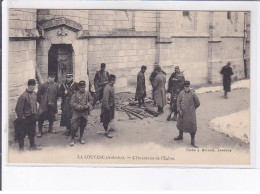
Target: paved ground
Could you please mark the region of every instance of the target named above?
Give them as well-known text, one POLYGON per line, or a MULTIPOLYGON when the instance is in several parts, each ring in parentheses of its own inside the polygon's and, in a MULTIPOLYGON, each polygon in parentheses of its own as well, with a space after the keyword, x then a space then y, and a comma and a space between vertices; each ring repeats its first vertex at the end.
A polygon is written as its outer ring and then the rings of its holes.
MULTIPOLYGON (((103 130, 102 126, 98 121, 99 119, 100 109, 93 110, 89 119, 88 129, 85 132, 86 145, 82 145, 82 148, 89 145, 101 145, 106 147, 121 146, 135 146, 139 144, 150 143, 156 144, 164 147, 172 149, 189 146, 190 142, 190 134, 184 134, 184 141, 178 142, 174 141, 173 138, 178 135, 178 132, 175 121, 166 121, 169 106, 164 107, 165 113, 156 118, 147 118, 143 120, 129 120, 125 113, 117 111, 116 114, 116 131, 112 132, 113 138, 109 139, 95 132, 103 130)), ((196 137, 197 146, 205 148, 215 148, 224 147, 232 149, 248 151, 250 146, 236 139, 232 139, 223 134, 220 134, 208 128, 210 120, 217 117, 226 115, 246 109, 250 106, 250 92, 248 88, 231 91, 229 99, 222 99, 223 92, 207 93, 198 95, 201 105, 197 110, 198 131, 196 137)), ((45 133, 40 139, 36 137, 36 143, 44 146, 43 149, 49 147, 61 147, 68 146, 71 139, 63 135, 65 128, 59 127, 59 123, 56 121, 55 126, 58 132, 60 133, 56 134, 45 133)), ((17 143, 13 143, 9 146, 15 150, 19 149, 17 143)), ((28 140, 26 140, 26 146, 28 146, 28 140)))

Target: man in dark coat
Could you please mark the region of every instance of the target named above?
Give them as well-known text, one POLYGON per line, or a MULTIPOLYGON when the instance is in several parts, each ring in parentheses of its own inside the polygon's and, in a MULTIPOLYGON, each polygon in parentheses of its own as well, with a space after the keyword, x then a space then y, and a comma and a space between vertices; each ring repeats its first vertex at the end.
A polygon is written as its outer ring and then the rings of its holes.
POLYGON ((47 120, 49 121, 49 132, 56 133, 55 129, 53 129, 53 123, 55 119, 55 115, 57 112, 57 102, 59 94, 58 91, 59 91, 59 87, 57 83, 55 81, 54 83, 55 76, 54 74, 50 74, 48 78, 48 81, 41 85, 39 87, 37 94, 37 100, 40 105, 38 112, 39 116, 38 122, 39 132, 36 137, 41 137, 43 132, 42 129, 44 121, 47 120))
POLYGON ((144 74, 147 68, 146 66, 142 66, 141 69, 142 70, 138 73, 137 80, 137 85, 135 97, 135 100, 138 100, 139 105, 139 109, 143 104, 144 106, 144 99, 146 96, 146 91, 145 80, 145 76, 144 74))
POLYGON ((165 87, 166 81, 166 77, 162 70, 161 69, 159 65, 155 70, 157 72, 155 77, 154 78, 152 83, 153 93, 153 98, 156 103, 158 107, 158 111, 160 115, 161 114, 164 112, 163 109, 164 105, 166 105, 166 91, 165 87))
MULTIPOLYGON (((151 85, 153 85, 153 82, 155 78, 158 73, 158 69, 160 73, 161 71, 165 76, 166 74, 161 68, 158 64, 155 64, 154 67, 154 69, 149 78, 151 85)), ((155 102, 154 97, 152 94, 152 98, 154 101, 154 105, 156 105, 156 100, 155 102)), ((154 88, 152 88, 153 89, 154 91, 154 88)), ((153 90, 152 92, 153 95, 153 90)))
POLYGON ((115 108, 115 104, 114 95, 115 95, 114 86, 116 80, 116 76, 112 74, 109 77, 109 83, 105 86, 103 95, 101 109, 101 113, 100 118, 104 128, 105 132, 105 136, 109 138, 112 138, 111 134, 110 136, 109 133, 108 126, 111 120, 114 119, 115 108))
POLYGON ((60 126, 66 126, 66 131, 65 135, 68 136, 70 136, 71 132, 71 123, 72 113, 72 109, 70 104, 71 98, 74 92, 78 91, 78 83, 74 82, 73 79, 73 75, 71 74, 67 74, 66 77, 66 81, 63 83, 61 85, 59 89, 59 96, 62 98, 61 107, 62 112, 61 117, 60 126))
POLYGON ((41 149, 35 145, 35 141, 34 139, 36 132, 36 123, 37 117, 36 119, 37 111, 37 96, 35 92, 34 92, 36 84, 36 82, 33 78, 28 81, 28 87, 24 93, 18 98, 17 104, 15 110, 18 117, 15 122, 17 136, 18 140, 19 148, 20 151, 24 150, 24 139, 27 134, 30 142, 30 150, 32 150, 41 149))
POLYGON ((223 82, 224 96, 227 100, 228 96, 227 92, 230 92, 231 90, 231 77, 233 74, 232 68, 230 67, 231 63, 229 61, 226 66, 223 67, 220 73, 223 75, 223 82))
POLYGON ((89 114, 92 109, 93 98, 89 92, 85 90, 86 86, 86 85, 85 81, 80 81, 78 85, 79 89, 79 90, 72 95, 70 104, 72 108, 72 113, 71 126, 72 130, 71 135, 71 141, 70 146, 74 146, 75 141, 74 140, 76 134, 78 130, 79 127, 80 129, 80 136, 79 141, 81 144, 85 144, 85 140, 82 139, 84 134, 84 130, 87 124, 87 119, 89 114))
POLYGON ((174 116, 173 120, 176 121, 177 121, 177 99, 178 95, 184 88, 184 83, 185 79, 183 74, 180 71, 179 66, 176 66, 175 68, 175 72, 173 73, 169 79, 168 84, 168 88, 167 92, 171 94, 170 108, 170 112, 167 118, 168 122, 170 120, 172 112, 174 112, 174 116))
POLYGON ((196 114, 195 110, 200 106, 200 102, 198 98, 194 92, 190 89, 190 83, 189 81, 185 81, 184 86, 184 90, 181 91, 178 96, 177 101, 177 109, 179 114, 178 116, 177 127, 179 131, 179 136, 178 136, 173 140, 183 140, 183 132, 190 133, 191 137, 191 145, 195 147, 195 136, 197 129, 196 114))
POLYGON ((95 104, 98 100, 101 101, 103 96, 103 91, 105 86, 108 82, 109 76, 109 74, 106 70, 105 72, 106 65, 105 63, 101 63, 101 70, 96 72, 96 74, 94 78, 94 82, 95 90, 96 93, 94 99, 94 104, 92 105, 96 105, 95 104))

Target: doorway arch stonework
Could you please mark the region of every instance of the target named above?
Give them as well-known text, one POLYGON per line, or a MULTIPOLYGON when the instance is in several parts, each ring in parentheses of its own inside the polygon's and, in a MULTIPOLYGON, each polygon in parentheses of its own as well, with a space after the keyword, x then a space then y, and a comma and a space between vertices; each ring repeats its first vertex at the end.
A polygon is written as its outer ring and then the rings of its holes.
POLYGON ((39 23, 38 27, 41 37, 37 42, 37 52, 36 50, 37 55, 36 59, 37 65, 41 74, 43 81, 46 81, 48 76, 48 54, 50 50, 52 45, 72 45, 73 53, 73 73, 75 81, 85 80, 87 84, 89 83, 88 79, 87 70, 87 50, 88 40, 86 39, 79 38, 82 33, 82 28, 81 24, 66 18, 56 18, 51 20, 50 20, 39 23))

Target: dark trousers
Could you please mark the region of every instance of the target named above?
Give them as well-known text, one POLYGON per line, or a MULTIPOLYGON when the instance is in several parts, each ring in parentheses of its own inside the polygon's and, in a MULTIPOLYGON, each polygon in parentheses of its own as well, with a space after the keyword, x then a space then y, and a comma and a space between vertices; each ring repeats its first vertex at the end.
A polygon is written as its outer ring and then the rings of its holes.
POLYGON ((17 121, 20 126, 17 132, 17 137, 20 150, 24 148, 24 138, 25 138, 27 134, 30 142, 30 147, 35 147, 35 142, 34 138, 36 133, 36 115, 31 115, 24 118, 26 119, 18 121, 17 121))
POLYGON ((80 138, 83 137, 85 126, 86 128, 87 123, 87 119, 85 117, 81 116, 71 121, 71 127, 72 131, 71 134, 71 138, 74 139, 76 134, 78 130, 79 127, 80 129, 80 138))
POLYGON ((113 105, 112 107, 109 108, 109 110, 103 112, 100 117, 101 121, 103 124, 103 126, 106 132, 108 130, 108 126, 111 120, 114 119, 114 114, 115 110, 113 105))
POLYGON ((42 133, 42 129, 44 121, 47 120, 49 121, 49 127, 50 129, 53 125, 53 124, 55 117, 55 108, 51 106, 48 106, 48 107, 47 111, 46 111, 39 115, 38 124, 40 133, 41 131, 42 133))
MULTIPOLYGON (((193 132, 191 134, 190 132, 191 138, 192 139, 194 139, 196 134, 197 133, 193 132)), ((183 131, 179 130, 179 134, 182 138, 183 136, 183 131)))

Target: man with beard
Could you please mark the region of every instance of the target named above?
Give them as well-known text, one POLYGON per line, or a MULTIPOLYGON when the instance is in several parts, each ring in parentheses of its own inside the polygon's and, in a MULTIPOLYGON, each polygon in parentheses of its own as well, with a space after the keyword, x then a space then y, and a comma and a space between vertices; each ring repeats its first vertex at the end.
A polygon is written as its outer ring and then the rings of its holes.
POLYGON ((145 80, 145 76, 144 74, 147 68, 146 66, 142 66, 141 69, 142 70, 138 73, 137 80, 137 85, 135 97, 135 100, 138 100, 139 106, 138 105, 139 109, 143 104, 144 106, 144 99, 146 96, 146 91, 145 80))
POLYGON ((79 127, 80 129, 80 136, 79 141, 81 144, 85 144, 85 140, 83 140, 84 131, 87 124, 87 119, 89 114, 93 107, 92 106, 92 101, 93 99, 90 93, 90 92, 85 90, 86 86, 86 85, 85 81, 80 81, 78 85, 79 89, 79 90, 72 95, 70 104, 72 108, 72 113, 71 126, 72 130, 71 135, 71 141, 70 146, 74 146, 75 142, 74 137, 75 139, 75 137, 79 127))
POLYGON ((19 146, 19 150, 22 151, 24 150, 24 139, 27 134, 30 142, 30 150, 32 150, 41 149, 35 145, 35 141, 34 139, 36 132, 36 123, 37 117, 36 119, 37 111, 37 96, 35 92, 34 92, 36 84, 36 82, 33 78, 28 81, 28 87, 24 93, 19 97, 15 110, 18 117, 15 122, 16 128, 17 137, 19 146))
POLYGON ((115 97, 114 85, 116 80, 116 76, 111 74, 109 77, 109 83, 105 85, 104 92, 102 100, 101 111, 100 120, 101 118, 101 123, 103 123, 103 125, 105 132, 105 136, 109 138, 112 138, 111 134, 110 136, 109 133, 108 126, 112 119, 114 119, 115 108, 115 104, 114 95, 115 97))
POLYGON ((68 136, 72 135, 71 134, 71 123, 72 113, 72 109, 70 104, 71 98, 74 92, 78 91, 78 83, 74 82, 73 79, 73 75, 71 74, 66 74, 66 81, 63 83, 61 85, 59 89, 59 96, 62 98, 61 107, 62 112, 61 117, 60 126, 66 126, 66 131, 65 135, 68 136))
POLYGON ((233 74, 233 72, 231 66, 230 68, 231 64, 229 61, 226 66, 223 67, 220 73, 223 75, 223 82, 224 98, 227 99, 228 97, 228 92, 232 91, 231 90, 231 77, 233 74))
POLYGON ((167 92, 171 94, 170 108, 170 112, 167 118, 167 122, 168 121, 172 118, 171 117, 172 112, 174 112, 174 116, 173 120, 176 121, 177 121, 177 99, 178 95, 184 88, 184 83, 185 79, 183 74, 180 71, 179 66, 176 66, 175 68, 175 72, 173 73, 169 79, 168 84, 168 88, 167 92))
POLYGON ((55 115, 57 112, 57 102, 59 94, 58 91, 59 91, 59 87, 57 83, 53 81, 55 80, 55 74, 51 73, 48 77, 48 81, 43 84, 39 86, 37 94, 37 100, 40 105, 39 108, 38 112, 39 116, 38 122, 39 132, 37 135, 38 139, 42 136, 43 132, 42 130, 44 121, 47 120, 49 121, 49 132, 56 133, 56 131, 53 127, 53 123, 55 119, 55 115))
POLYGON ((184 86, 184 90, 181 91, 178 96, 177 101, 177 109, 179 114, 178 116, 177 127, 179 131, 179 135, 173 140, 183 140, 183 132, 190 133, 191 137, 191 145, 195 147, 197 147, 195 144, 195 137, 197 130, 196 114, 195 110, 200 106, 200 102, 198 98, 194 92, 190 89, 190 83, 189 81, 185 81, 184 86))
POLYGON ((104 88, 108 82, 109 76, 109 74, 106 70, 105 72, 106 65, 105 63, 101 63, 101 67, 100 71, 97 71, 95 76, 94 79, 94 84, 96 93, 94 97, 94 100, 93 105, 95 105, 97 101, 101 101, 103 96, 103 92, 104 88))

